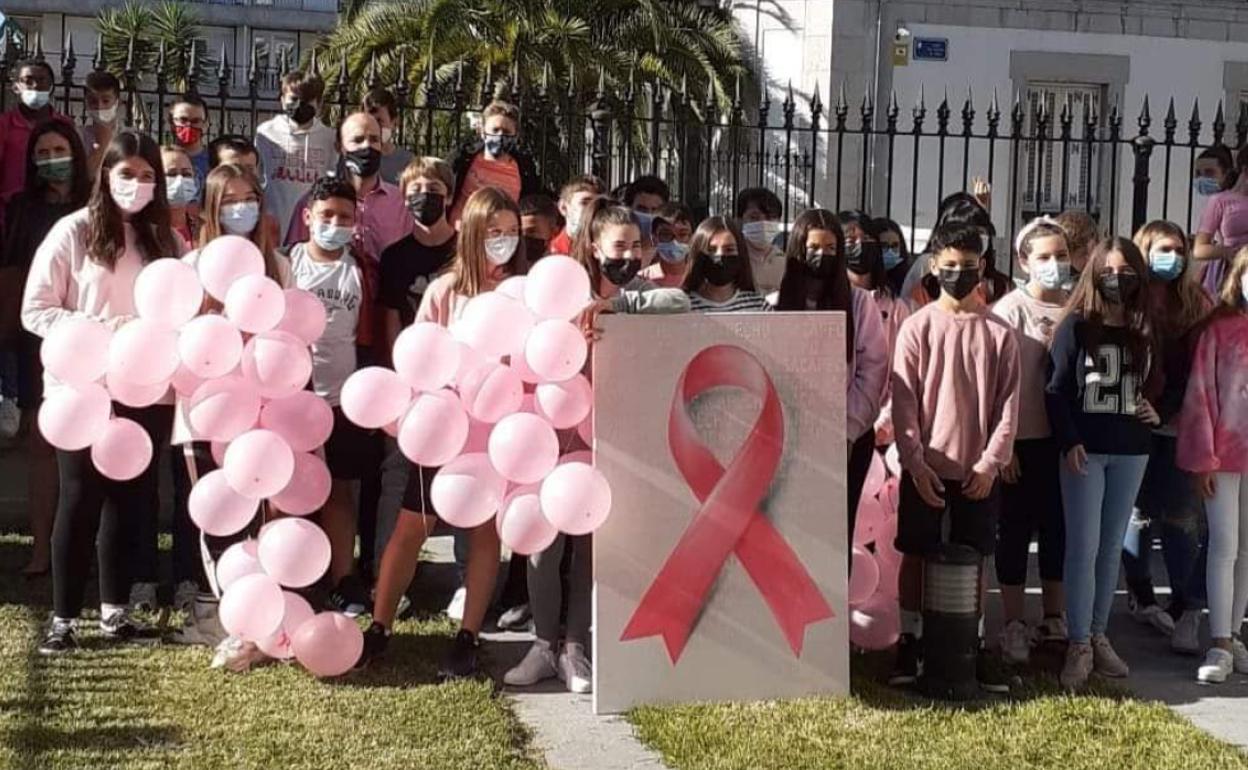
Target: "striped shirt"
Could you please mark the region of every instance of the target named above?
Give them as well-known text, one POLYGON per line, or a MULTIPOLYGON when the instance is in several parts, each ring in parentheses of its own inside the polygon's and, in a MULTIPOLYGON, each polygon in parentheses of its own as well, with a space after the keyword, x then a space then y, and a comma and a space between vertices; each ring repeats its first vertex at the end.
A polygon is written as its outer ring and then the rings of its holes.
POLYGON ((738 290, 730 299, 721 303, 710 300, 695 292, 689 294, 691 312, 764 312, 771 311, 772 307, 761 294, 753 291, 738 290))

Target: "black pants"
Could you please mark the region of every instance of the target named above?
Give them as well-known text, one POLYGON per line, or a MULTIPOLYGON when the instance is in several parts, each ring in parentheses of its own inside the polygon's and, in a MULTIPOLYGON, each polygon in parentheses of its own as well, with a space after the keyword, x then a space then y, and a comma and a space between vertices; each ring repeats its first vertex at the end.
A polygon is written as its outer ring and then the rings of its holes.
MULTIPOLYGON (((52 538, 52 562, 54 613, 61 618, 77 618, 83 608, 93 545, 97 553, 101 603, 126 604, 129 598, 133 554, 128 551, 138 537, 136 532, 143 521, 155 519, 159 506, 157 482, 159 463, 156 457, 137 478, 123 483, 102 477, 91 462, 90 449, 78 451, 56 450, 60 491, 52 538)), ((154 448, 165 446, 172 425, 173 409, 167 405, 156 405, 136 410, 114 403, 115 415, 136 421, 147 432, 154 448)))
POLYGON ((852 544, 858 506, 875 449, 875 431, 872 429, 852 443, 848 460, 847 488, 847 542, 852 544))

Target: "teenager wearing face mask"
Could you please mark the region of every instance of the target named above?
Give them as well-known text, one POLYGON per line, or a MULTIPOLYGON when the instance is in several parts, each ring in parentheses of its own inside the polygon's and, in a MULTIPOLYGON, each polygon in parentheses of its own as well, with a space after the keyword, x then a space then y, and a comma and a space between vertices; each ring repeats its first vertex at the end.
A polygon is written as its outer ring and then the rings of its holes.
POLYGON ((683 287, 691 264, 689 243, 678 241, 677 230, 668 214, 655 214, 651 222, 651 230, 655 257, 649 266, 643 269, 641 276, 659 287, 670 288, 683 287))
MULTIPOLYGON (((12 306, 6 301, 5 313, 12 311, 12 323, 17 326, 21 292, 36 251, 57 220, 85 206, 90 194, 90 179, 86 169, 86 153, 72 126, 60 121, 46 121, 39 124, 30 135, 25 188, 8 202, 6 214, 7 226, 0 256, 6 298, 12 296, 12 306)), ((19 328, 12 348, 17 362, 16 405, 7 396, 0 408, 20 407, 21 432, 25 434, 30 491, 29 510, 33 543, 30 561, 22 574, 41 575, 48 571, 50 564, 50 546, 57 484, 55 456, 34 423, 42 393, 42 367, 39 354, 40 337, 19 328)))
POLYGON ((536 194, 523 197, 519 202, 521 216, 524 256, 530 265, 550 252, 549 245, 556 234, 561 230, 562 220, 556 202, 544 194, 536 194))
POLYGON ((1201 217, 1196 233, 1193 257, 1209 263, 1205 269, 1204 286, 1211 296, 1218 296, 1227 264, 1240 247, 1248 244, 1248 147, 1243 147, 1236 153, 1235 160, 1237 179, 1231 187, 1210 197, 1201 217))
POLYGON ((451 205, 449 218, 452 224, 458 223, 464 205, 474 192, 486 186, 492 186, 502 190, 515 201, 541 191, 541 184, 533 158, 520 145, 520 111, 516 106, 500 101, 493 101, 482 112, 478 138, 463 147, 451 161, 455 179, 455 194, 451 205))
POLYGON ((774 193, 764 188, 747 188, 739 193, 735 202, 735 216, 741 224, 742 233, 747 242, 752 272, 758 292, 766 296, 779 289, 786 269, 786 252, 774 246, 773 241, 781 231, 782 206, 780 201, 774 193))
MULTIPOLYGON (((521 272, 519 211, 514 200, 498 188, 488 187, 476 191, 466 203, 451 268, 431 283, 424 292, 414 322, 432 322, 448 327, 460 318, 469 300, 481 293, 493 290, 500 282, 521 272)), ((381 559, 374 604, 373 623, 365 634, 364 650, 358 665, 364 665, 385 652, 401 598, 411 584, 423 544, 437 524, 437 513, 430 500, 430 486, 437 468, 410 466, 408 482, 397 524, 381 559)), ((477 671, 478 636, 493 595, 499 564, 500 542, 492 521, 471 530, 465 582, 466 593, 461 628, 438 672, 444 678, 469 677, 477 671)))
POLYGON ((1248 608, 1248 489, 1243 478, 1248 469, 1248 416, 1241 405, 1248 386, 1248 251, 1241 250, 1233 262, 1216 309, 1200 332, 1180 417, 1176 460, 1180 468, 1194 475, 1198 492, 1205 500, 1209 531, 1207 581, 1211 647, 1197 673, 1198 682, 1211 684, 1224 682, 1232 672, 1248 673, 1248 652, 1242 640, 1242 621, 1248 608))
POLYGON ((1192 476, 1176 466, 1177 417, 1185 395, 1199 324, 1213 307, 1199 280, 1199 264, 1190 258, 1188 239, 1180 225, 1165 221, 1152 221, 1140 228, 1133 240, 1149 263, 1151 295, 1165 385, 1155 407, 1162 422, 1154 429, 1149 461, 1136 503, 1138 515, 1133 514, 1123 551, 1123 570, 1128 589, 1128 604, 1135 619, 1169 636, 1172 649, 1187 654, 1199 653, 1198 632, 1205 591, 1199 535, 1203 519, 1203 506, 1192 476), (1159 536, 1171 590, 1169 604, 1163 608, 1155 597, 1151 572, 1153 536, 1159 536))
POLYGON ((845 238, 835 215, 823 208, 804 211, 793 223, 786 250, 786 267, 775 304, 779 311, 804 311, 819 310, 840 311, 846 313, 846 438, 848 442, 847 532, 853 533, 859 499, 874 450, 874 427, 885 392, 888 375, 887 344, 880 315, 868 292, 853 286, 848 278, 844 250, 845 238))
POLYGON ((1070 259, 1065 232, 1052 218, 1040 217, 1025 225, 1014 240, 1018 263, 1029 279, 994 305, 991 312, 1014 331, 1020 354, 1020 387, 1018 428, 1011 462, 1001 470, 1003 510, 995 549, 995 567, 1001 591, 1005 623, 999 637, 1002 656, 1009 664, 1026 665, 1034 637, 1047 642, 1062 642, 1067 636, 1062 588, 1062 567, 1064 555, 1064 525, 1058 470, 1061 455, 1053 437, 1044 402, 1053 333, 1064 315, 1070 277, 1070 259), (1027 624, 1024 603, 1030 543, 1037 534, 1043 605, 1043 620, 1034 630, 1027 624))
POLYGON ((51 66, 42 60, 20 60, 14 67, 12 88, 17 97, 17 104, 0 115, 0 211, 12 197, 24 188, 28 140, 35 126, 42 121, 54 119, 73 125, 69 118, 55 111, 51 97, 55 79, 51 66))
MULTIPOLYGON (((572 256, 585 266, 590 276, 591 292, 595 298, 590 315, 600 312, 631 313, 679 313, 689 311, 688 296, 681 289, 664 289, 641 277, 643 262, 643 248, 642 231, 637 214, 610 198, 598 197, 587 204, 583 212, 583 222, 572 256)), ((586 320, 592 327, 592 317, 586 320)))
POLYGON ((184 150, 191 162, 197 187, 201 189, 209 169, 210 161, 204 138, 209 127, 209 116, 207 104, 198 94, 183 94, 176 97, 169 109, 169 118, 171 130, 176 145, 184 150))
POLYGON ((766 312, 772 309, 766 299, 755 290, 744 238, 733 224, 721 217, 712 217, 703 221, 695 233, 690 250, 688 273, 683 286, 690 299, 690 309, 694 312, 766 312))
POLYGON ((87 74, 84 80, 83 93, 84 104, 87 121, 81 126, 81 137, 88 156, 88 169, 97 167, 102 154, 121 124, 121 83, 112 73, 96 70, 87 74))
MULTIPOLYGON (((945 224, 934 230, 929 244, 932 272, 942 288, 939 299, 914 312, 901 327, 892 364, 893 417, 900 463, 902 467, 896 547, 903 554, 899 582, 902 633, 891 683, 914 683, 922 660, 924 560, 947 542, 968 547, 980 554, 978 586, 984 586, 984 560, 995 551, 1000 495, 999 473, 1010 463, 1018 418, 1020 363, 1017 338, 1007 325, 991 314, 977 289, 982 279, 982 261, 988 246, 981 227, 964 224, 945 224)), ((981 639, 976 674, 981 690, 1008 693, 1013 679, 983 649, 981 639)), ((981 617, 983 597, 981 588, 977 610, 981 617)))
POLYGON ((878 218, 871 221, 876 238, 880 245, 882 260, 888 283, 895 297, 900 296, 902 286, 913 260, 904 235, 899 224, 888 218, 878 218))
POLYGON ((172 227, 189 243, 196 241, 199 217, 195 212, 198 207, 200 189, 192 162, 184 150, 176 146, 166 146, 161 148, 161 155, 164 166, 166 185, 166 195, 169 206, 172 227))
POLYGON ((284 75, 281 85, 281 100, 282 112, 256 128, 255 143, 267 183, 265 190, 267 209, 277 220, 282 230, 283 239, 300 200, 316 180, 337 167, 338 156, 335 132, 318 118, 324 91, 324 82, 314 73, 297 70, 284 75))
MULTIPOLYGON (((184 250, 181 240, 170 226, 163 186, 163 172, 157 143, 144 135, 128 131, 117 134, 106 152, 88 206, 58 221, 35 254, 23 298, 22 325, 43 338, 60 322, 72 316, 87 316, 117 329, 134 317, 133 283, 143 267, 154 259, 176 257, 184 250)), ((93 466, 89 450, 57 452, 59 498, 52 542, 54 618, 38 650, 49 655, 76 649, 75 622, 83 607, 93 548, 97 551, 101 606, 100 629, 108 639, 131 639, 138 630, 129 615, 129 547, 136 522, 156 517, 159 503, 156 485, 158 463, 154 462, 134 481, 116 482, 105 479, 93 466)), ((146 430, 154 447, 164 445, 172 418, 171 406, 163 403, 137 410, 115 403, 113 413, 132 419, 146 430)), ((45 395, 66 387, 45 374, 45 395)))
POLYGON ((563 229, 552 238, 548 250, 550 254, 571 255, 573 242, 579 233, 583 217, 584 207, 596 197, 605 195, 607 191, 606 184, 600 178, 590 175, 585 175, 571 178, 561 189, 558 204, 559 212, 564 221, 563 229))
MULTIPOLYGON (((226 164, 237 165, 254 176, 262 195, 268 180, 259 164, 259 153, 254 143, 246 137, 235 134, 225 134, 214 139, 208 146, 210 169, 226 164)), ((262 215, 261 224, 265 231, 270 243, 277 244, 281 242, 279 225, 272 213, 266 210, 262 215)))
POLYGON ((1157 356, 1156 323, 1153 318, 1149 266, 1135 244, 1125 238, 1107 238, 1097 243, 1069 301, 1067 314, 1053 336, 1051 373, 1046 390, 1046 405, 1053 432, 1063 457, 1060 474, 1066 532, 1064 569, 1069 645, 1060 680, 1064 689, 1081 689, 1093 670, 1106 677, 1126 677, 1129 671, 1106 637, 1108 617, 1119 576, 1122 543, 1148 460, 1154 428, 1162 422, 1153 404, 1160 390, 1162 374, 1157 356))
POLYGON ((376 119, 381 129, 382 142, 381 149, 381 177, 390 184, 399 184, 402 173, 414 159, 413 152, 396 144, 400 117, 398 101, 390 90, 377 88, 366 93, 359 106, 359 112, 367 113, 376 119))

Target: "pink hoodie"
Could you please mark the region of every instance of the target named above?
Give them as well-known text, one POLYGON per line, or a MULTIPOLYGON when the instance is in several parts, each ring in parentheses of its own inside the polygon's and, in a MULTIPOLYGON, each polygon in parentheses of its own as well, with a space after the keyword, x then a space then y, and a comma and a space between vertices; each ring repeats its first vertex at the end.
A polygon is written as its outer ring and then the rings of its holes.
POLYGON ((889 377, 889 345, 879 309, 868 291, 853 287, 852 294, 855 346, 848 385, 846 437, 851 443, 873 429, 884 399, 889 377))
POLYGON ((1176 462, 1181 469, 1194 473, 1221 472, 1248 473, 1248 316, 1241 312, 1223 316, 1212 322, 1198 339, 1182 409, 1179 415, 1176 462))

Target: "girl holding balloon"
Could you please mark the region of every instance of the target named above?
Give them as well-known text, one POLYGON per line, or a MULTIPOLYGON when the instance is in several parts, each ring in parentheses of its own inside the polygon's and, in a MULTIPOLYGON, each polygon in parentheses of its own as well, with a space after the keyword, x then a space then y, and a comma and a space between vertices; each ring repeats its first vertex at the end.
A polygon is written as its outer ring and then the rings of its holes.
MULTIPOLYGON (((118 461, 141 455, 144 441, 148 454, 166 438, 173 414, 166 403, 136 409, 113 403, 111 410, 119 419, 108 420, 108 394, 96 381, 107 372, 86 369, 97 357, 68 355, 45 374, 45 399, 40 415, 40 427, 57 450, 59 498, 52 538, 54 617, 38 651, 49 655, 76 649, 75 621, 82 611, 93 546, 97 549, 101 604, 100 629, 107 638, 125 640, 139 632, 129 615, 128 531, 138 520, 157 516, 156 463, 149 462, 130 480, 110 479, 98 466, 115 469, 118 461), (127 457, 110 457, 87 448, 101 436, 83 434, 93 429, 99 434, 119 428, 130 440, 100 444, 127 457)), ((184 245, 170 225, 160 150, 152 139, 135 131, 120 132, 106 148, 88 206, 58 221, 35 254, 23 298, 22 321, 27 330, 47 339, 61 324, 72 323, 95 332, 123 330, 135 317, 134 281, 144 265, 158 259, 180 256, 184 245)), ((145 382, 151 378, 145 357, 122 357, 102 367, 121 380, 145 382)), ((141 349, 149 327, 143 324, 128 332, 134 349, 141 349)))

